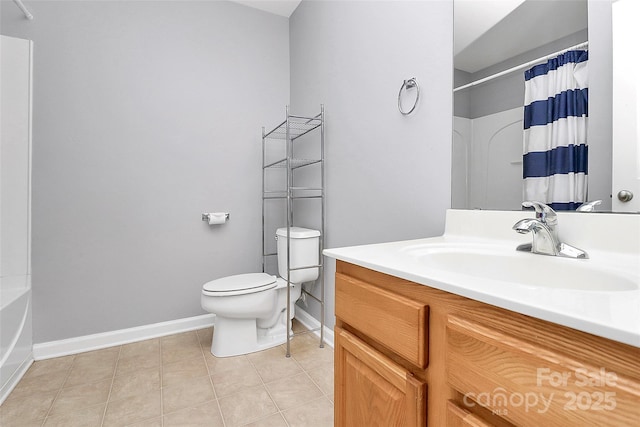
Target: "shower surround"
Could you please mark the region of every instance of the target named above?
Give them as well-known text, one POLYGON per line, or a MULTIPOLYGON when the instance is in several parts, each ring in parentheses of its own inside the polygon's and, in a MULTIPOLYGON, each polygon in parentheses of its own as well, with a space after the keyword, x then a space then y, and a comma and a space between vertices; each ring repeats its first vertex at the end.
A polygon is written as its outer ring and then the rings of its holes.
POLYGON ((0 158, 0 404, 5 399, 32 362, 31 289, 31 267, 30 263, 31 241, 31 172, 31 86, 32 41, 1 36, 1 49, 0 91, 1 95, 0 122, 1 133, 0 158))

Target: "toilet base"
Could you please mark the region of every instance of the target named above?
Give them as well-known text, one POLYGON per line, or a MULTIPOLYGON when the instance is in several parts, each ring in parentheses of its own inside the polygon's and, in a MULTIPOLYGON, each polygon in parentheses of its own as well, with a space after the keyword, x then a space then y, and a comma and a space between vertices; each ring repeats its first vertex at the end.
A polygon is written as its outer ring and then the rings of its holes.
MULTIPOLYGON (((256 327, 256 319, 245 319, 227 318, 216 316, 211 349, 211 353, 216 357, 228 357, 242 355, 264 350, 280 345, 286 342, 286 328, 282 321, 278 321, 273 327, 266 329, 256 327)), ((291 333, 290 326, 292 322, 289 322, 289 332, 291 333)))

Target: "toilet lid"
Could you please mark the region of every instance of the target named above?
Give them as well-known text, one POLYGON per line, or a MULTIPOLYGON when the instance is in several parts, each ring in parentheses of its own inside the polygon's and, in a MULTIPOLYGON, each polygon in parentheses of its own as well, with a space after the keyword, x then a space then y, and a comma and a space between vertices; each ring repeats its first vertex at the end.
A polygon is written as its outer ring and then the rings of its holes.
POLYGON ((203 285, 203 292, 212 295, 227 295, 251 293, 270 289, 276 287, 276 277, 265 273, 249 273, 225 277, 208 282, 203 285))

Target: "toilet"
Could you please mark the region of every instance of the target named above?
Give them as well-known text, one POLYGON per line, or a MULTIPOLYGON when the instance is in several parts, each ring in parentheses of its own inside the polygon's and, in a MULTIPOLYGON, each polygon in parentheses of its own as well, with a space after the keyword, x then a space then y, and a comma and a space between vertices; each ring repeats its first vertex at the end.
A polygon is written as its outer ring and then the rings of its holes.
POLYGON ((240 355, 268 349, 286 342, 287 333, 291 332, 291 320, 294 316, 294 306, 302 291, 302 283, 315 281, 319 276, 319 231, 300 227, 290 227, 290 268, 295 270, 290 271, 290 318, 286 319, 287 295, 287 228, 280 228, 276 230, 278 265, 278 277, 265 273, 249 273, 225 277, 205 283, 202 290, 201 305, 204 310, 216 315, 211 351, 215 357, 226 357, 240 355), (308 268, 299 267, 316 266, 308 268))

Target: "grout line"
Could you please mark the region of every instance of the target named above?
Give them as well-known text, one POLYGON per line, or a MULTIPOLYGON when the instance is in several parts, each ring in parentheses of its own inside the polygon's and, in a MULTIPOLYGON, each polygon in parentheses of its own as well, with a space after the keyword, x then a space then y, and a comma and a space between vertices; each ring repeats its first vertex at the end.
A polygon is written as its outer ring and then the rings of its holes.
POLYGON ((223 427, 226 427, 226 421, 220 405, 219 399, 215 390, 213 382, 212 375, 211 371, 209 370, 209 366, 207 362, 207 357, 205 353, 205 349, 203 347, 202 342, 200 339, 200 331, 204 331, 204 328, 196 331, 198 339, 198 343, 200 347, 209 379, 214 395, 214 396, 223 425, 223 427))
MULTIPOLYGON (((277 412, 285 423, 287 427, 291 427, 284 415, 284 410, 281 409, 273 397, 267 386, 268 383, 279 381, 281 378, 266 382, 260 373, 251 358, 247 358, 258 374, 262 382, 262 384, 267 393, 269 397, 277 408, 277 412)), ((305 372, 304 368, 301 366, 295 358, 292 351, 288 359, 286 356, 286 343, 271 348, 280 348, 282 351, 282 355, 277 356, 279 359, 283 357, 289 360, 297 366, 304 372, 305 372)), ((258 421, 265 418, 273 416, 275 413, 266 416, 260 419, 249 422, 252 423, 258 421)), ((266 349, 264 351, 268 351, 271 349, 266 349)), ((291 376, 298 375, 296 374, 292 374, 291 376)), ((295 336, 295 332, 293 335, 295 336)))
POLYGON ((104 422, 106 418, 107 409, 109 406, 112 391, 119 362, 120 362, 120 357, 122 350, 122 346, 119 346, 118 351, 118 353, 112 376, 111 383, 108 394, 107 399, 105 403, 105 408, 104 408, 102 417, 101 422, 101 427, 104 426, 104 422))
MULTIPOLYGON (((261 418, 256 419, 244 424, 245 425, 256 422, 262 419, 272 416, 277 413, 281 415, 281 416, 284 420, 284 417, 282 413, 282 411, 279 406, 275 400, 272 396, 266 384, 260 375, 258 374, 259 377, 262 383, 262 385, 264 389, 273 403, 277 410, 278 411, 273 413, 265 416, 261 418)), ((248 359, 251 364, 257 372, 257 370, 254 365, 252 361, 248 359)), ((286 424, 286 419, 285 422, 286 424)))
POLYGON ((76 361, 76 357, 74 354, 72 357, 72 361, 67 371, 67 374, 65 378, 57 392, 42 422, 42 426, 44 426, 47 420, 47 419, 50 415, 52 409, 59 397, 67 382, 76 361))

